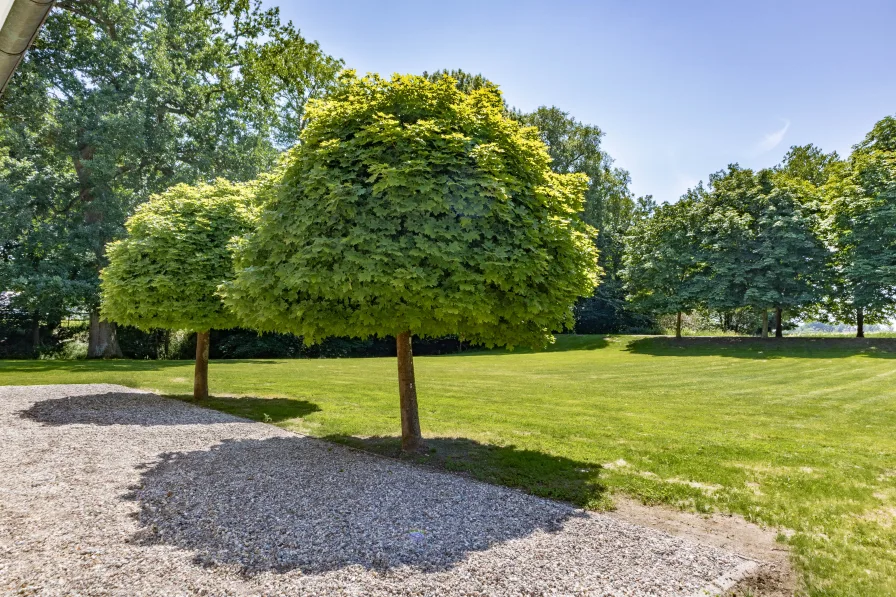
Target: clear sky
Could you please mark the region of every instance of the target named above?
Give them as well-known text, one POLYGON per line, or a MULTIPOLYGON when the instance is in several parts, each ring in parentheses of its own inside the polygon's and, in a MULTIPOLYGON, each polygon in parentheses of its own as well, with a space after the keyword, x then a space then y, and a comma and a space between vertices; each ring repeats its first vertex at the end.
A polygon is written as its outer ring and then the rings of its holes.
POLYGON ((687 188, 733 161, 752 168, 776 165, 790 145, 810 143, 846 154, 882 116, 896 114, 896 0, 690 2, 686 1, 531 2, 519 1, 266 0, 266 5, 279 4, 284 17, 293 20, 307 38, 318 40, 325 52, 344 59, 347 66, 360 72, 411 73, 457 68, 484 75, 501 86, 509 103, 527 112, 541 105, 556 105, 582 121, 600 126, 605 133, 604 146, 618 164, 631 172, 635 194, 652 194, 660 201, 675 201, 687 188))

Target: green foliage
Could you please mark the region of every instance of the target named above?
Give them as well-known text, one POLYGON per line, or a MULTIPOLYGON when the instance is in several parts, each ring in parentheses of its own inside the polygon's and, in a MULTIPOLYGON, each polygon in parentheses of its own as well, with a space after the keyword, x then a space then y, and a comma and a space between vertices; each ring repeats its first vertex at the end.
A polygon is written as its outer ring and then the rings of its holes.
POLYGON ((551 168, 556 173, 579 172, 589 177, 582 215, 583 219, 598 231, 594 241, 599 251, 599 264, 604 272, 603 280, 592 296, 581 299, 576 306, 576 331, 580 333, 603 333, 652 328, 652 322, 640 314, 633 312, 625 299, 625 291, 619 273, 622 268, 624 237, 632 223, 635 211, 635 201, 629 189, 630 179, 628 172, 613 166, 613 161, 601 146, 603 134, 599 127, 579 122, 568 113, 557 108, 542 106, 530 114, 515 113, 514 117, 524 123, 537 127, 552 159, 551 168))
POLYGON ((836 260, 838 285, 834 308, 843 320, 850 321, 856 308, 863 308, 868 322, 884 321, 896 313, 896 117, 887 117, 876 124, 863 142, 857 145, 847 165, 837 170, 825 189, 830 220, 831 241, 837 248, 836 260))
POLYGON ((324 54, 316 44, 306 41, 292 25, 281 23, 277 9, 264 9, 257 0, 150 0, 142 3, 113 0, 63 0, 58 2, 0 102, 0 290, 14 290, 17 304, 47 322, 70 307, 93 308, 98 304, 99 270, 104 266, 104 244, 121 236, 126 218, 149 196, 178 183, 209 182, 218 177, 248 181, 272 166, 283 144, 294 144, 304 121, 306 100, 324 94, 342 63, 324 54))
POLYGON ((540 345, 549 340, 552 332, 572 322, 571 303, 593 290, 599 273, 592 229, 579 218, 587 182, 580 174, 556 174, 550 170, 548 154, 536 131, 506 117, 500 92, 490 86, 464 94, 449 76, 434 82, 419 76, 395 76, 389 81, 373 75, 358 80, 349 72, 331 96, 308 107, 309 123, 278 195, 267 204, 258 229, 240 245, 236 258, 238 276, 223 288, 226 301, 252 328, 292 332, 313 343, 329 336, 388 336, 408 330, 423 338, 457 334, 467 340, 488 345, 540 345))
POLYGON ((449 77, 455 80, 457 88, 463 92, 468 93, 482 89, 498 89, 497 85, 485 77, 481 74, 472 74, 459 69, 453 69, 451 70, 443 69, 429 73, 425 71, 422 76, 427 79, 433 82, 438 82, 445 77, 449 77))
POLYGON ((841 162, 839 156, 835 151, 827 155, 819 148, 811 144, 803 146, 792 146, 784 158, 781 165, 776 168, 777 171, 783 173, 786 177, 802 180, 810 183, 817 188, 826 183, 841 162))
POLYGON ((177 185, 140 206, 126 224, 128 237, 109 244, 107 250, 109 264, 102 272, 102 314, 112 321, 146 330, 154 328, 183 329, 198 331, 236 327, 238 323, 216 294, 218 286, 232 277, 232 262, 229 246, 232 239, 247 232, 254 218, 253 201, 257 185, 231 183, 220 179, 213 184, 177 185))
POLYGON ((709 277, 704 294, 705 304, 711 308, 728 309, 745 306, 799 310, 820 300, 829 253, 820 235, 819 201, 816 189, 810 183, 765 170, 755 173, 751 170, 733 166, 711 178, 711 188, 701 203, 700 214, 703 255, 709 266, 709 277))
POLYGON ((701 259, 701 239, 698 233, 700 224, 698 206, 704 192, 703 187, 697 187, 675 203, 649 207, 649 211, 642 212, 626 238, 623 276, 626 281, 630 300, 645 311, 661 314, 691 311, 702 304, 705 287, 702 283, 706 265, 701 259))
POLYGON ((643 309, 660 314, 690 311, 698 308, 720 312, 720 322, 728 322, 737 310, 746 307, 763 309, 778 308, 798 312, 811 308, 823 299, 825 286, 830 276, 830 253, 824 241, 819 189, 805 178, 817 169, 806 167, 805 155, 826 158, 830 157, 793 147, 783 168, 757 172, 734 165, 712 176, 708 190, 701 185, 689 191, 678 203, 654 207, 638 220, 627 238, 624 272, 631 300, 643 309))
MULTIPOLYGON (((542 106, 532 113, 520 116, 523 123, 537 128, 552 160, 551 169, 558 173, 584 173, 589 179, 582 216, 585 221, 598 230, 599 235, 596 240, 604 265, 610 256, 616 259, 621 257, 614 250, 618 244, 621 253, 620 237, 631 223, 635 207, 635 202, 628 188, 630 181, 628 172, 612 166, 613 161, 601 148, 603 133, 598 126, 583 124, 559 108, 542 106)), ((615 262, 609 265, 616 266, 620 265, 615 262)))

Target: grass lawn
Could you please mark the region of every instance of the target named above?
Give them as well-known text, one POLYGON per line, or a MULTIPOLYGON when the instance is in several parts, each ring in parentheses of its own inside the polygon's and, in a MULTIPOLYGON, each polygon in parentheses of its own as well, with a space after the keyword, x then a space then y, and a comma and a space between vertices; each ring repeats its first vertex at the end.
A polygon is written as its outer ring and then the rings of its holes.
MULTIPOLYGON (((730 338, 672 340, 656 338, 578 336, 560 338, 552 350, 535 353, 483 352, 415 359, 423 430, 434 450, 425 459, 436 465, 593 508, 608 507, 612 491, 623 492, 649 503, 669 503, 688 509, 742 513, 747 519, 782 529, 780 539, 789 543, 809 595, 896 596, 896 339, 818 339, 750 340, 730 338)), ((389 454, 396 451, 399 426, 395 359, 217 361, 210 365, 210 407, 389 454)), ((0 363, 0 384, 115 383, 181 396, 191 393, 192 363, 174 361, 4 361, 0 363)))

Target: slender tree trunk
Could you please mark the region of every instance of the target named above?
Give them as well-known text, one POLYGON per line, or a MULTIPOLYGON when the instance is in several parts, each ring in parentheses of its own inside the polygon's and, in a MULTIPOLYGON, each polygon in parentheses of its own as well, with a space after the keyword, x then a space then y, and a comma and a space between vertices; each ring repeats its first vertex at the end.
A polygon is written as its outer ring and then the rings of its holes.
POLYGON ((782 338, 783 336, 782 308, 778 307, 776 310, 776 329, 775 334, 776 338, 782 338))
POLYGON ((676 338, 679 339, 683 336, 681 334, 682 328, 682 312, 678 310, 676 321, 676 338))
POLYGON ((40 318, 39 314, 35 313, 33 317, 32 324, 32 350, 34 355, 38 357, 40 350, 40 318))
POLYGON ((196 352, 194 376, 194 387, 193 396, 195 400, 202 400, 208 398, 208 371, 209 349, 209 331, 201 331, 196 333, 196 352))
POLYGON ((115 324, 106 320, 101 320, 97 310, 91 310, 90 317, 88 335, 88 358, 122 358, 123 356, 117 338, 117 332, 115 324))
POLYGON ((420 427, 413 360, 411 336, 410 332, 404 332, 396 336, 401 420, 402 434, 401 449, 405 452, 419 452, 425 449, 420 427))
POLYGON ((763 308, 762 315, 762 329, 761 338, 768 338, 769 327, 769 323, 768 310, 765 308, 763 308))
POLYGON ((858 307, 856 311, 857 333, 856 338, 864 338, 864 311, 862 307, 858 307))

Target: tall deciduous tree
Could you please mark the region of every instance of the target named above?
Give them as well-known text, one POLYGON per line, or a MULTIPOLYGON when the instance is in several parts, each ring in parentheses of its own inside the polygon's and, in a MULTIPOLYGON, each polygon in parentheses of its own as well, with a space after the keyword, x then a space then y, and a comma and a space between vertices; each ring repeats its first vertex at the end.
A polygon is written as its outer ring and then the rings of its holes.
POLYGON ((847 166, 839 170, 826 187, 831 224, 832 240, 837 249, 836 258, 837 272, 839 281, 839 317, 848 321, 847 312, 853 314, 858 336, 864 336, 864 323, 884 321, 896 313, 896 118, 888 117, 878 122, 862 143, 855 147, 847 166))
POLYGON ((535 129, 523 126, 506 115, 500 93, 490 86, 464 94, 453 79, 397 75, 388 81, 374 75, 359 80, 348 74, 330 97, 309 107, 309 123, 277 197, 268 204, 258 228, 237 250, 237 279, 224 287, 226 303, 252 328, 293 332, 314 343, 328 336, 396 336, 403 450, 414 451, 422 447, 410 337, 453 335, 484 345, 542 345, 552 339, 552 332, 572 323, 571 303, 594 288, 599 273, 592 229, 579 218, 587 183, 583 175, 552 173, 547 152, 535 129))
POLYGON ((126 223, 127 237, 109 244, 107 250, 109 263, 102 272, 102 315, 112 321, 146 330, 159 328, 192 330, 197 334, 194 399, 208 397, 209 330, 236 327, 239 323, 217 294, 218 287, 232 277, 233 269, 229 245, 233 239, 248 232, 254 219, 257 185, 246 183, 238 185, 219 179, 213 184, 188 185, 180 184, 142 204, 126 223))
POLYGON ((782 311, 799 310, 820 300, 822 291, 820 287, 827 265, 828 251, 821 238, 818 199, 815 189, 810 183, 765 170, 755 173, 732 165, 728 171, 713 176, 711 189, 702 205, 703 239, 712 282, 706 292, 708 306, 722 310, 745 306, 753 307, 763 312, 763 337, 768 333, 767 311, 772 308, 777 313, 778 335, 782 333, 782 311))
POLYGON ((781 163, 775 170, 790 178, 802 180, 810 183, 817 188, 824 185, 836 170, 841 161, 837 152, 825 153, 819 148, 812 144, 801 146, 791 146, 781 163))
MULTIPOLYGON (((13 267, 17 271, 0 277, 19 281, 0 290, 13 290, 30 304, 37 304, 34 294, 49 274, 67 289, 59 305, 81 304, 93 311, 89 356, 115 356, 114 328, 98 320, 98 273, 104 263, 103 246, 123 233, 124 221, 149 195, 181 182, 210 181, 220 176, 234 180, 248 180, 272 166, 281 147, 294 143, 304 123, 304 105, 308 99, 322 94, 333 81, 342 63, 324 54, 317 45, 306 41, 290 23, 281 23, 277 9, 263 9, 259 0, 150 0, 142 3, 117 0, 60 0, 0 103, 0 210, 23 215, 5 230, 0 265, 13 267)), ((45 318, 46 308, 33 306, 35 317, 45 318)))
POLYGON ((703 277, 707 266, 701 260, 701 247, 699 213, 699 202, 704 191, 702 187, 697 187, 689 192, 676 203, 660 205, 641 215, 629 231, 626 241, 624 260, 625 269, 621 272, 629 292, 628 299, 640 308, 652 313, 663 314, 676 313, 676 337, 681 338, 682 313, 695 309, 702 304, 703 277))
POLYGON ((604 132, 599 127, 580 122, 560 108, 542 106, 531 113, 514 115, 523 122, 537 127, 552 159, 551 168, 558 173, 583 173, 589 178, 582 215, 583 219, 598 231, 594 241, 600 253, 600 263, 605 275, 593 296, 582 299, 576 307, 579 327, 592 331, 617 331, 635 317, 628 310, 622 280, 619 273, 623 266, 624 237, 632 223, 636 203, 629 189, 630 177, 627 171, 613 166, 613 159, 600 147, 604 132))

